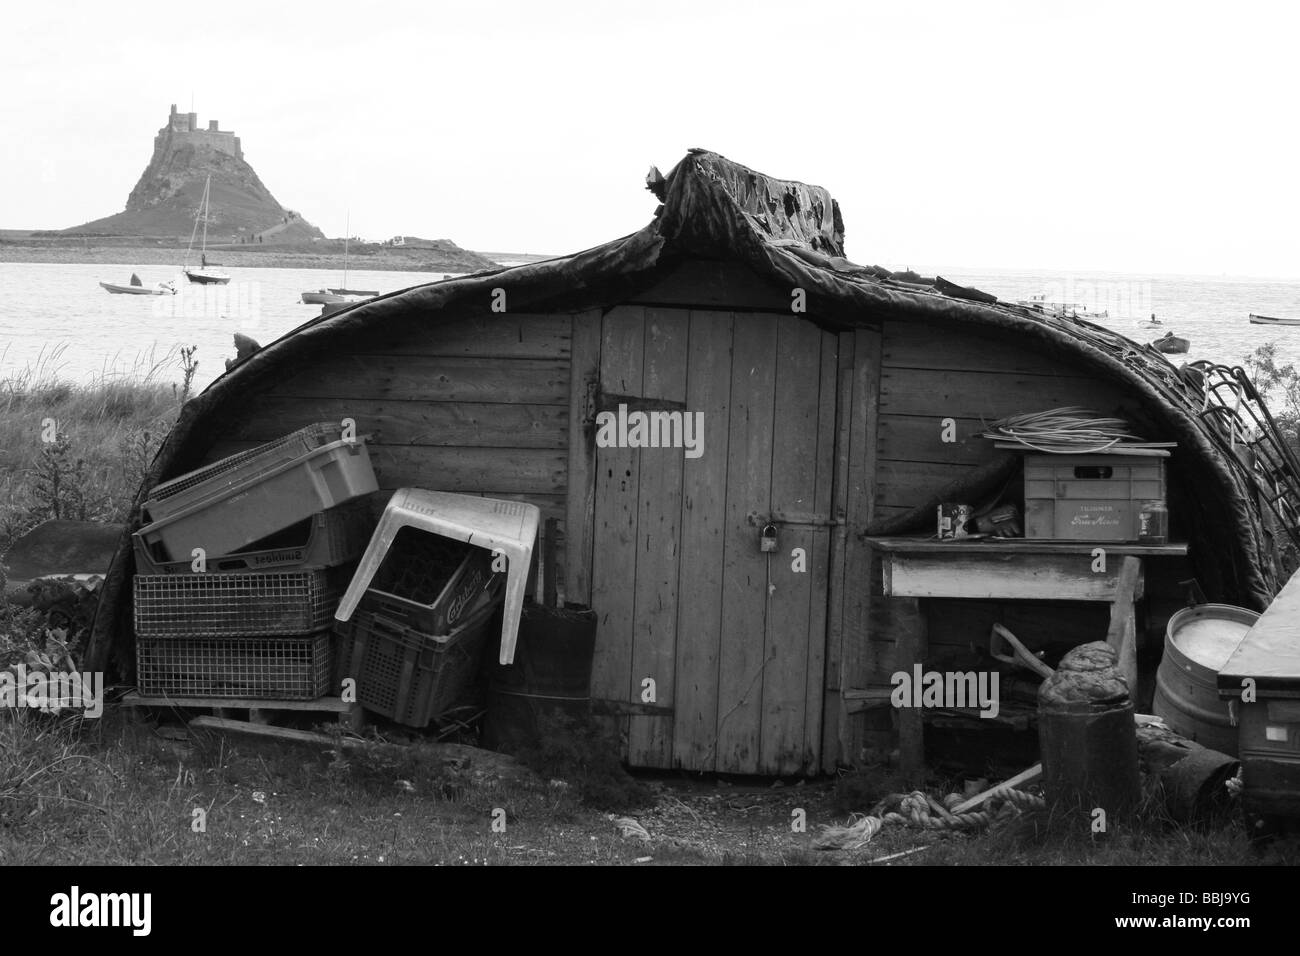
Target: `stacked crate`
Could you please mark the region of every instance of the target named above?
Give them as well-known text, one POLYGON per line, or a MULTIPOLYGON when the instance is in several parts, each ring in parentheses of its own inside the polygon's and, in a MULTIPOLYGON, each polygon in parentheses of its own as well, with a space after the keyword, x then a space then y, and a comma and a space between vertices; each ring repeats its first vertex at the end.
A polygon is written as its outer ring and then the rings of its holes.
POLYGON ((494 568, 495 559, 489 550, 409 526, 398 530, 368 588, 348 621, 334 623, 339 639, 338 680, 355 679, 358 702, 367 709, 405 725, 420 728, 470 700, 487 636, 500 606, 504 573, 494 568))
POLYGON ((365 498, 378 489, 364 441, 344 434, 339 425, 314 424, 273 442, 225 459, 155 487, 143 508, 148 522, 133 537, 138 576, 133 580, 138 689, 145 696, 272 700, 310 700, 328 693, 331 670, 330 628, 337 605, 350 577, 350 566, 364 549, 374 525, 365 498))

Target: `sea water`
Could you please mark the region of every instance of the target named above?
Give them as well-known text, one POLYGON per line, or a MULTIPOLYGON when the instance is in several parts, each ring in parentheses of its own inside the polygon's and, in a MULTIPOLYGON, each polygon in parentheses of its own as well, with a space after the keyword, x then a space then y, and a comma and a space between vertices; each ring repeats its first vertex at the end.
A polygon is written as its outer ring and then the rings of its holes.
MULTIPOLYGON (((85 382, 108 376, 134 374, 157 364, 163 381, 179 381, 178 347, 194 345, 199 366, 194 386, 204 388, 224 370, 224 360, 234 354, 232 335, 239 331, 265 345, 319 315, 320 307, 301 304, 301 291, 343 284, 340 270, 260 268, 227 268, 232 280, 228 286, 198 286, 187 282, 171 266, 0 263, 0 379, 37 366, 68 381, 85 382), (177 297, 112 295, 99 287, 99 281, 125 284, 136 271, 146 286, 177 277, 177 297)), ((1051 301, 1074 301, 1109 315, 1092 320, 1139 341, 1148 341, 1168 330, 1192 340, 1189 354, 1169 357, 1175 363, 1204 359, 1235 365, 1265 342, 1276 342, 1280 361, 1300 364, 1300 327, 1251 326, 1248 313, 1300 317, 1300 280, 1217 277, 1149 276, 1114 273, 947 269, 923 271, 1015 301, 1044 293, 1051 301), (1138 327, 1154 312, 1164 325, 1154 331, 1138 327)), ((448 274, 350 270, 347 287, 387 293, 443 278, 448 274)))

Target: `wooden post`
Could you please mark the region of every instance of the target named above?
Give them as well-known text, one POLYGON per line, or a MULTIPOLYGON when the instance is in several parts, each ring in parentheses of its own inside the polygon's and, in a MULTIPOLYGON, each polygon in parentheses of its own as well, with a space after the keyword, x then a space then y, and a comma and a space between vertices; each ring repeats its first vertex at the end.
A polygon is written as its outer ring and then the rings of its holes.
POLYGON ((1123 561, 1110 609, 1110 623, 1106 643, 1115 650, 1120 671, 1128 684, 1130 695, 1137 694, 1136 636, 1134 603, 1141 572, 1141 560, 1133 556, 1126 556, 1123 561))
MULTIPOLYGON (((897 708, 898 718, 900 762, 905 777, 912 782, 917 782, 925 767, 923 709, 916 707, 897 708)), ((919 606, 913 627, 904 628, 899 632, 897 651, 897 668, 910 676, 914 674, 914 665, 923 665, 928 648, 928 621, 926 604, 919 602, 919 606)))

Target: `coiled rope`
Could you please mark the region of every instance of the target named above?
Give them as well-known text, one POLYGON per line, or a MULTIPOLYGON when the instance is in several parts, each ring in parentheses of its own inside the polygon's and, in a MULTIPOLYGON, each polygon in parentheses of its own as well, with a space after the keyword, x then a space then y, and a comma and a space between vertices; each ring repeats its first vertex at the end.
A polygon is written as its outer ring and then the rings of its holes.
POLYGON ((1008 789, 998 791, 978 810, 957 814, 950 810, 964 800, 960 794, 950 794, 941 802, 921 791, 893 794, 880 801, 869 814, 853 814, 848 825, 843 827, 822 825, 822 832, 813 842, 814 848, 824 850, 855 850, 865 847, 888 822, 930 830, 976 831, 1005 822, 1024 813, 1044 810, 1046 805, 1043 797, 1020 790, 1008 789))

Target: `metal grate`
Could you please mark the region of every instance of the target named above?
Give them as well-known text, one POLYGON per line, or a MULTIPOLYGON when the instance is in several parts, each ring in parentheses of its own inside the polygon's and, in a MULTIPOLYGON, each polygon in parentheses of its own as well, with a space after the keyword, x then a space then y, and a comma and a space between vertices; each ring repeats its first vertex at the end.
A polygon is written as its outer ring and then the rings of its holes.
POLYGON ((266 700, 314 700, 330 692, 330 633, 320 633, 281 638, 156 639, 144 637, 137 640, 137 680, 139 693, 146 696, 239 698, 266 700))
MULTIPOLYGON (((186 497, 195 501, 212 489, 199 489, 198 486, 226 476, 225 485, 237 483, 247 477, 303 455, 329 442, 339 440, 341 429, 339 425, 331 423, 314 423, 279 439, 233 455, 160 484, 152 489, 145 508, 193 489, 196 493, 186 497)), ((175 503, 167 507, 173 511, 182 505, 175 503)), ((153 515, 155 520, 161 515, 153 515)))
POLYGON ((134 580, 135 633, 140 637, 245 637, 302 634, 329 627, 349 573, 347 568, 324 570, 145 575, 137 575, 134 580))

